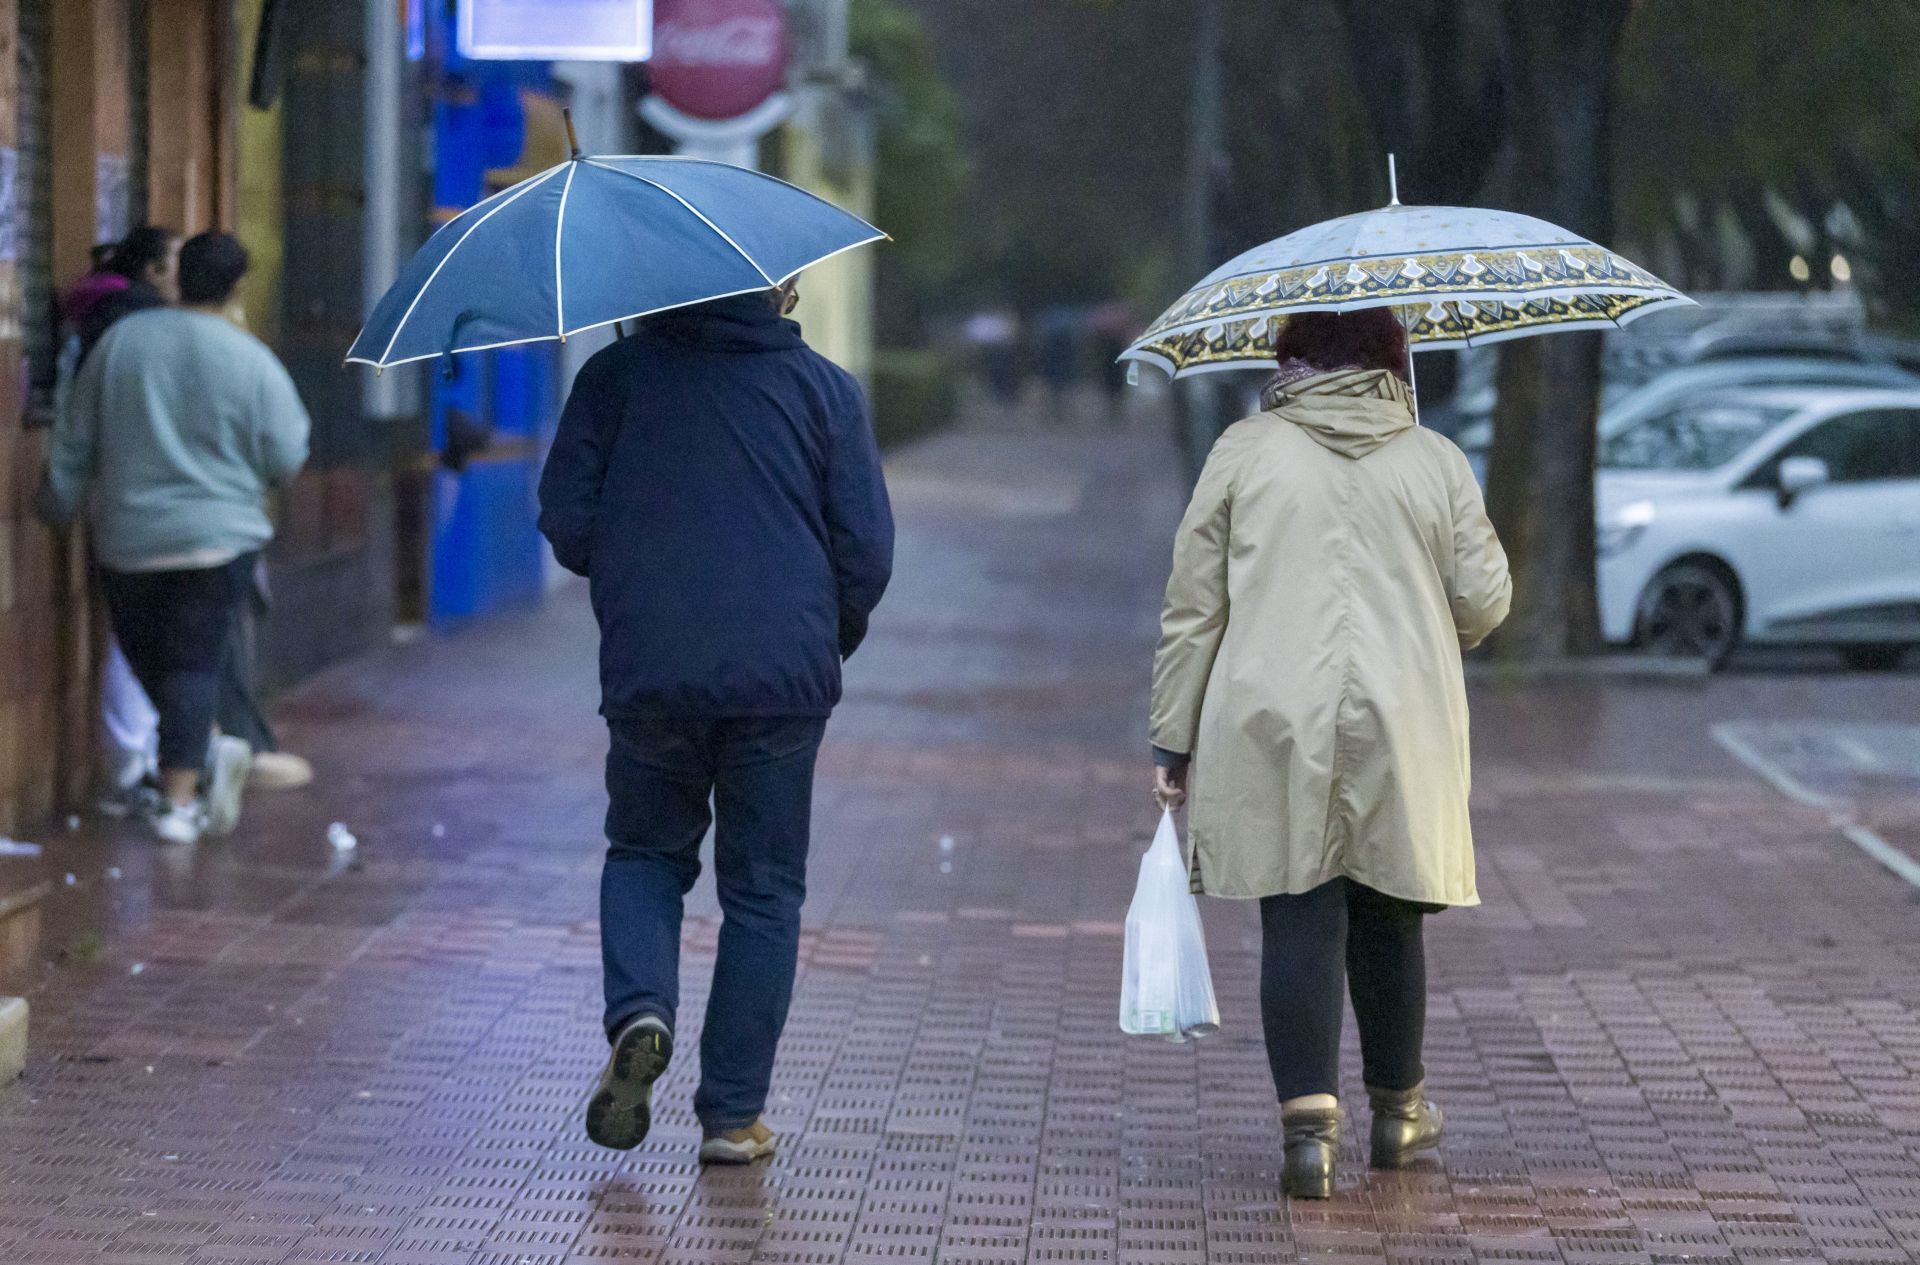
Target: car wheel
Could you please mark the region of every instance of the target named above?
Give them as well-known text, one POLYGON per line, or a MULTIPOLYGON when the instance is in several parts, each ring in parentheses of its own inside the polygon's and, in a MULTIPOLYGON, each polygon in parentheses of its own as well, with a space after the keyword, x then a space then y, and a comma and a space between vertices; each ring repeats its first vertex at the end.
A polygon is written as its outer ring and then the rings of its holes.
POLYGON ((1909 648, 1905 644, 1870 644, 1845 646, 1840 649, 1841 655, 1848 668, 1857 671, 1889 671, 1899 668, 1909 648))
POLYGON ((1740 601, 1735 579, 1719 567, 1699 562, 1679 562, 1665 569, 1650 582, 1641 600, 1638 615, 1638 644, 1649 653, 1677 658, 1704 660, 1710 668, 1719 669, 1731 658, 1741 642, 1740 601))

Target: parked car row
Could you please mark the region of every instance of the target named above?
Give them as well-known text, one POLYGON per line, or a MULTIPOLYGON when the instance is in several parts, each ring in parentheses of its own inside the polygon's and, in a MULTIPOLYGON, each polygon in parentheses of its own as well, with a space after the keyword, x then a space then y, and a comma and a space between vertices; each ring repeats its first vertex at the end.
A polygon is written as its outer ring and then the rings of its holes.
MULTIPOLYGON (((1763 356, 1704 361, 1671 370, 1605 406, 1600 422, 1597 483, 1600 607, 1607 640, 1723 666, 1745 643, 1834 647, 1857 669, 1891 668, 1920 643, 1920 378, 1891 365, 1814 357, 1763 356)), ((1471 425, 1456 437, 1483 479, 1492 428, 1471 425)))

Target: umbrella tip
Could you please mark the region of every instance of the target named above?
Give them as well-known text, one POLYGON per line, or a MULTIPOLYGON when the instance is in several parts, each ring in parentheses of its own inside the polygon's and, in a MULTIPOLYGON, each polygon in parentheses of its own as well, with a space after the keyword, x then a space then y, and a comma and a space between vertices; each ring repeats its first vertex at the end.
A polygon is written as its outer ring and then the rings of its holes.
MULTIPOLYGON (((1397 186, 1397 166, 1395 154, 1389 153, 1387 157, 1390 189, 1390 205, 1396 206, 1400 205, 1397 186)), ((571 134, 571 124, 569 130, 571 134)))
POLYGON ((570 161, 577 160, 582 156, 570 108, 563 107, 563 119, 570 150, 570 161))

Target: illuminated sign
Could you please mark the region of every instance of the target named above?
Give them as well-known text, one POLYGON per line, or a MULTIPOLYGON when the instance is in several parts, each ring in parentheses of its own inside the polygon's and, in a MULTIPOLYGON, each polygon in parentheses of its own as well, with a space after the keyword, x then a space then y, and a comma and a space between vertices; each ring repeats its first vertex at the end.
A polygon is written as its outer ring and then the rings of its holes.
POLYGON ((458 50, 463 57, 484 60, 644 62, 651 55, 653 25, 652 0, 460 0, 458 15, 458 50))

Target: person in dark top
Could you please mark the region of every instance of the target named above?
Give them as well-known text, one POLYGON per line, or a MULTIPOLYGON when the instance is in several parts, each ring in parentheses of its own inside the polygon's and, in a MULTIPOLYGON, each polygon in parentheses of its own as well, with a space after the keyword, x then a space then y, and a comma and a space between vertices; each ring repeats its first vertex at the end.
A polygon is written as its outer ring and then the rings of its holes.
POLYGON ((602 713, 609 724, 607 854, 600 895, 609 1060, 587 1109, 587 1133, 602 1146, 633 1148, 650 1128, 650 1090, 672 1055, 683 898, 700 872, 699 848, 710 824, 716 827, 714 863, 724 917, 701 1044, 701 1082, 695 1101, 705 1163, 745 1163, 773 1153, 775 1139, 760 1119, 795 977, 815 759, 829 714, 841 697, 841 662, 860 646, 891 573, 894 526, 865 400, 853 377, 806 346, 797 325, 783 318, 795 300, 791 287, 705 303, 656 316, 585 363, 568 400, 540 484, 540 526, 561 565, 588 578, 601 636, 602 713))
POLYGON ((173 304, 179 300, 178 275, 181 238, 169 228, 147 225, 134 229, 116 246, 107 263, 106 271, 126 279, 127 284, 99 297, 78 314, 74 322, 79 341, 79 361, 83 360, 114 323, 132 313, 173 304))

